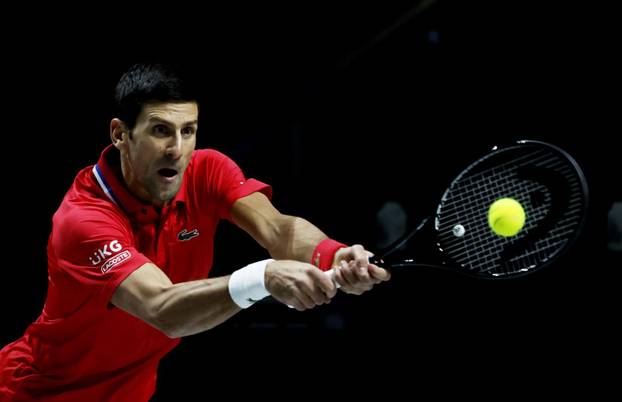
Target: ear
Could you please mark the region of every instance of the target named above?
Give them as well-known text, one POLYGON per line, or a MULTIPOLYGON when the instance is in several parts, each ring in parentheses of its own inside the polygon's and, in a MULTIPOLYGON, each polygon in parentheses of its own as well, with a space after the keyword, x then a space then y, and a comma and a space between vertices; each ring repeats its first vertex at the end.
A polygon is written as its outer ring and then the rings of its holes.
POLYGON ((113 144, 117 149, 120 149, 122 145, 126 142, 129 135, 129 131, 127 127, 123 121, 117 118, 112 118, 110 125, 110 137, 113 144))

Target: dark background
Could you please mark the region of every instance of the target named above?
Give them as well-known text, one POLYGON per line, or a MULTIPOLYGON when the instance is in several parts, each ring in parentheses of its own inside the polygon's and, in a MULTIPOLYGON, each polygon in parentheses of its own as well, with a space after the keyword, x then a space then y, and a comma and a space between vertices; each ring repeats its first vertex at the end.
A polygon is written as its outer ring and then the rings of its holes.
MULTIPOLYGON (((6 211, 4 249, 1 346, 17 338, 41 311, 46 292, 46 243, 52 216, 78 169, 95 162, 107 143, 113 87, 124 70, 136 61, 155 60, 182 63, 203 91, 198 147, 214 147, 236 159, 247 175, 274 185, 274 204, 285 213, 303 216, 340 241, 364 244, 373 250, 380 238, 375 215, 384 202, 395 201, 406 207, 410 223, 432 211, 443 190, 464 165, 486 152, 493 145, 528 138, 552 142, 570 152, 584 169, 591 190, 590 213, 583 235, 567 255, 541 273, 511 282, 483 282, 436 271, 396 273, 392 281, 360 297, 339 294, 331 304, 302 314, 266 300, 211 331, 188 338, 162 362, 157 400, 169 400, 183 389, 190 392, 235 378, 298 380, 341 373, 362 373, 358 380, 389 378, 388 363, 400 362, 433 378, 473 376, 472 364, 484 364, 488 376, 526 363, 533 374, 554 367, 595 367, 594 360, 618 350, 613 330, 621 256, 606 249, 606 214, 613 200, 622 200, 619 153, 619 63, 615 58, 619 34, 613 10, 596 3, 578 5, 532 2, 492 4, 461 2, 400 1, 332 4, 197 6, 126 11, 80 10, 80 17, 68 17, 61 8, 14 15, 15 27, 5 26, 4 111, 5 186, 2 207, 6 211)), ((215 274, 223 274, 266 255, 249 237, 229 224, 223 224, 216 240, 215 274)), ((392 385, 408 387, 407 380, 392 385)))

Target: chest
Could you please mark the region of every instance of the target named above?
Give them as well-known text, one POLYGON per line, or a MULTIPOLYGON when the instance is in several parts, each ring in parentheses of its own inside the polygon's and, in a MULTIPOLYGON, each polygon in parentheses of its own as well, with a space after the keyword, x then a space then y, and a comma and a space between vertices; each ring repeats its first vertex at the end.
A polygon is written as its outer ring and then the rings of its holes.
POLYGON ((146 256, 161 269, 166 273, 173 283, 206 278, 212 265, 213 257, 213 242, 217 221, 209 216, 193 215, 192 213, 183 209, 176 209, 163 212, 159 217, 133 224, 134 243, 137 250, 146 256))

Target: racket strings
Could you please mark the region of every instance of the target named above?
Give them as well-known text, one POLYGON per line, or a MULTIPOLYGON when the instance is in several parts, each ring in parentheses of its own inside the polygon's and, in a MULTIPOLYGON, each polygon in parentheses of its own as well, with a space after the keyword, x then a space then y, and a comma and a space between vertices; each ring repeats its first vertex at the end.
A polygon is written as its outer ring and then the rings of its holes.
MULTIPOLYGON (((528 268, 532 268, 548 259, 553 254, 562 248, 567 241, 569 236, 574 232, 574 227, 567 231, 565 224, 569 222, 572 226, 576 221, 575 219, 567 219, 553 227, 545 237, 537 239, 531 243, 524 240, 524 245, 518 245, 524 249, 522 253, 518 253, 513 257, 503 263, 507 269, 502 272, 512 272, 528 268)), ((532 229, 537 228, 538 224, 545 219, 545 215, 537 215, 538 212, 548 211, 548 204, 546 208, 542 208, 534 214, 529 207, 527 213, 531 215, 530 221, 532 222, 531 228, 529 224, 523 233, 522 239, 529 235, 532 229)), ((515 239, 502 239, 500 240, 508 241, 515 246, 521 239, 520 237, 515 239)), ((491 262, 490 268, 487 269, 482 267, 482 269, 488 271, 494 269, 495 265, 491 262)), ((498 255, 503 258, 503 253, 498 255)))
MULTIPOLYGON (((568 235, 572 234, 574 229, 568 230, 568 226, 572 226, 577 223, 583 205, 582 198, 579 193, 580 186, 577 180, 571 186, 575 195, 569 200, 567 218, 561 219, 551 231, 551 235, 542 240, 537 242, 524 252, 524 257, 537 256, 536 260, 528 258, 523 264, 531 266, 546 258, 545 248, 560 248, 567 239, 568 235), (557 237, 563 237, 562 241, 552 242, 557 237)), ((550 195, 547 191, 545 201, 541 203, 546 207, 528 208, 531 204, 528 199, 518 199, 526 208, 529 219, 525 228, 522 233, 522 237, 528 235, 530 230, 538 226, 539 222, 546 217, 550 204, 550 195)), ((481 230, 474 236, 477 240, 475 246, 483 247, 490 241, 495 241, 497 249, 507 243, 508 239, 501 238, 492 234, 488 229, 486 215, 478 211, 477 217, 483 218, 484 222, 479 222, 473 227, 477 227, 481 230)), ((547 189, 538 183, 521 181, 517 183, 510 181, 503 182, 500 193, 509 194, 518 190, 523 195, 538 190, 544 191, 547 189), (524 185, 525 183, 530 183, 534 185, 524 185)), ((545 161, 539 161, 536 165, 552 168, 556 168, 562 165, 561 161, 550 158, 545 161)), ((488 262, 484 253, 471 263, 475 265, 484 265, 488 262)), ((516 256, 510 259, 512 270, 524 268, 515 264, 522 256, 516 256)), ((566 167, 560 170, 567 177, 571 176, 572 171, 566 167)), ((484 203, 490 203, 496 199, 493 193, 492 199, 485 199, 484 203)), ((475 216, 469 216, 469 212, 464 212, 466 221, 475 216)), ((500 257, 500 252, 489 257, 493 259, 500 257)), ((512 239, 513 243, 520 238, 512 239)), ((467 203, 468 199, 460 201, 467 203)), ((483 270, 486 268, 478 267, 483 270)), ((493 264, 490 269, 494 268, 493 264)))
MULTIPOLYGON (((461 194, 467 196, 475 196, 479 194, 483 191, 489 191, 494 190, 499 187, 508 184, 507 181, 514 180, 518 180, 515 173, 518 167, 522 167, 527 166, 529 161, 523 161, 523 163, 507 164, 492 168, 473 176, 465 177, 460 181, 455 183, 454 187, 451 188, 451 195, 461 194)), ((445 212, 444 216, 448 218, 452 218, 452 212, 445 212)), ((451 210, 453 204, 449 203, 445 208, 451 210)), ((458 215, 460 212, 456 209, 453 214, 458 215)), ((472 208, 479 207, 479 205, 473 205, 472 208)))
MULTIPOLYGON (((458 239, 449 232, 450 236, 446 235, 442 238, 450 244, 444 251, 451 253, 454 258, 467 260, 471 269, 480 269, 490 261, 498 259, 503 249, 502 247, 508 240, 495 235, 488 229, 487 210, 471 207, 460 212, 460 222, 467 231, 462 239, 458 239)), ((521 192, 530 191, 543 188, 540 186, 522 186, 518 183, 514 185, 512 181, 499 182, 500 187, 493 193, 488 189, 480 194, 481 200, 476 201, 463 197, 458 192, 457 205, 465 205, 476 202, 482 205, 489 205, 500 196, 506 196, 511 194, 519 187, 521 192)), ((545 216, 545 210, 550 203, 550 197, 546 198, 544 205, 537 211, 527 208, 526 214, 531 217, 523 230, 525 234, 545 216)), ((518 196, 517 199, 522 205, 526 205, 527 200, 518 196)))
MULTIPOLYGON (((478 212, 478 221, 469 220, 476 217, 469 218, 468 215, 473 213, 473 207, 470 211, 465 210, 463 214, 468 227, 476 230, 469 230, 468 235, 460 242, 456 242, 454 248, 459 248, 459 250, 446 249, 454 258, 464 260, 468 265, 470 269, 483 271, 494 267, 489 265, 500 258, 503 247, 507 240, 493 234, 488 228, 487 218, 486 214, 487 210, 478 212), (470 242, 468 247, 464 243, 470 242)), ((489 205, 502 194, 504 196, 511 194, 513 190, 518 190, 522 192, 531 191, 541 188, 541 186, 522 186, 509 180, 498 183, 503 186, 497 190, 498 192, 494 193, 487 189, 481 192, 480 201, 484 205, 489 205)), ((544 217, 545 213, 535 214, 533 210, 528 209, 526 213, 530 216, 530 224, 525 227, 524 234, 537 224, 538 221, 544 217)), ((464 206, 473 201, 459 196, 457 200, 464 206)), ((539 210, 543 211, 551 202, 547 199, 544 205, 545 206, 539 210)), ((518 199, 521 204, 525 205, 527 199, 518 199)))
POLYGON ((568 161, 547 150, 537 150, 508 159, 476 173, 470 174, 474 167, 495 161, 487 159, 498 157, 499 153, 489 155, 469 167, 454 182, 444 197, 438 211, 439 246, 455 260, 468 269, 498 275, 517 272, 537 266, 563 248, 579 223, 584 203, 581 191, 581 184, 574 169, 568 165, 568 161), (528 235, 547 215, 552 204, 551 195, 547 188, 539 182, 521 179, 518 173, 520 169, 529 166, 534 166, 555 171, 568 181, 571 195, 566 211, 547 236, 530 244, 520 253, 512 257, 503 264, 498 264, 506 245, 516 242, 528 235), (508 195, 518 200, 524 207, 528 218, 525 227, 518 236, 511 238, 503 238, 495 235, 488 229, 487 214, 489 205, 495 200, 508 195), (452 230, 458 223, 465 228, 465 236, 455 237, 452 230), (539 193, 541 198, 536 204, 529 198, 535 193, 539 193))
MULTIPOLYGON (((514 197, 525 206, 528 200, 526 195, 537 190, 547 190, 541 184, 534 182, 526 182, 517 178, 513 169, 493 169, 488 176, 479 176, 479 180, 474 182, 471 178, 452 190, 452 200, 447 205, 447 211, 443 212, 444 219, 451 221, 459 218, 461 222, 472 223, 472 228, 480 228, 477 232, 470 231, 471 234, 476 234, 481 243, 488 242, 488 238, 482 238, 481 234, 489 232, 487 224, 487 206, 495 200, 503 196, 512 195, 520 190, 520 196, 514 197), (482 210, 483 205, 486 209, 482 210)), ((464 242, 457 238, 450 231, 445 233, 444 240, 456 240, 456 246, 464 242)), ((545 192, 544 206, 550 205, 550 195, 545 192)), ((536 218, 539 217, 531 210, 529 216, 536 218)), ((498 243, 503 243, 503 239, 494 236, 498 243)), ((545 211, 541 210, 540 215, 544 216, 545 211)))

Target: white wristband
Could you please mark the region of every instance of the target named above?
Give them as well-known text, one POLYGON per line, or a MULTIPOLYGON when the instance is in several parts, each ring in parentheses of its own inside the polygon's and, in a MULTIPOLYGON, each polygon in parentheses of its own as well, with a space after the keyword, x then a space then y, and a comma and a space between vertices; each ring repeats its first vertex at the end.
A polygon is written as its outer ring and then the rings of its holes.
POLYGON ((228 284, 229 293, 233 301, 241 308, 247 308, 270 294, 265 287, 265 280, 264 280, 266 265, 274 259, 267 259, 262 261, 258 261, 236 271, 231 274, 228 284))

